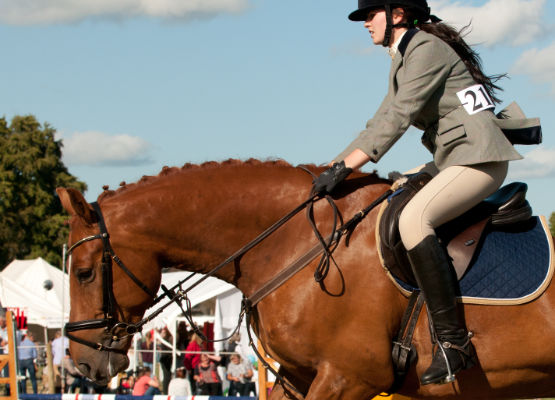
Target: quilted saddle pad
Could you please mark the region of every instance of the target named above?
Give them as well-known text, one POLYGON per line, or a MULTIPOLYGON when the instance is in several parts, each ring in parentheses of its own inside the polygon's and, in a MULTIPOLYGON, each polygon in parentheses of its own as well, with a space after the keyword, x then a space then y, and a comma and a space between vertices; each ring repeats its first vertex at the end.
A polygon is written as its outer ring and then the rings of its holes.
MULTIPOLYGON (((532 301, 543 293, 552 279, 554 267, 554 256, 553 239, 544 217, 533 217, 528 227, 517 232, 506 230, 490 230, 483 239, 481 246, 467 271, 459 281, 462 302, 477 304, 521 304, 532 301)), ((407 296, 416 289, 390 274, 389 275, 395 285, 407 296)))

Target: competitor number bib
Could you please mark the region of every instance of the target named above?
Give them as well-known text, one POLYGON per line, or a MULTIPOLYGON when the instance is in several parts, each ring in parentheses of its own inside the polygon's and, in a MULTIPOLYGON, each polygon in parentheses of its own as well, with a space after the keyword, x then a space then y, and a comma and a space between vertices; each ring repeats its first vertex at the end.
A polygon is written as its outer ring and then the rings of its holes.
POLYGON ((481 111, 488 109, 495 108, 495 106, 493 102, 487 93, 485 89, 482 84, 477 84, 457 92, 457 95, 466 111, 471 115, 475 114, 481 111))

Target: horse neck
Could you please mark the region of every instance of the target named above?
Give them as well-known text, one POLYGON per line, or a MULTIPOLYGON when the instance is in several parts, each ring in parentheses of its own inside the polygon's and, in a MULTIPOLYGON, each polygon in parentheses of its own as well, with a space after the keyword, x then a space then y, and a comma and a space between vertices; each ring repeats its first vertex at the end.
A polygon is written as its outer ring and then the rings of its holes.
MULTIPOLYGON (((107 209, 106 215, 114 220, 112 224, 127 240, 136 243, 136 252, 153 252, 161 267, 170 267, 206 273, 248 243, 269 226, 303 201, 309 195, 311 178, 308 174, 292 167, 282 168, 261 164, 257 169, 238 166, 225 168, 199 169, 162 178, 147 185, 139 185, 107 199, 102 206, 107 209)), ((252 276, 264 277, 264 273, 251 274, 249 270, 263 262, 261 253, 253 250, 254 257, 249 253, 241 263, 232 263, 219 271, 215 276, 233 284, 246 291, 255 284, 252 276)), ((112 239, 116 236, 111 232, 112 239)))

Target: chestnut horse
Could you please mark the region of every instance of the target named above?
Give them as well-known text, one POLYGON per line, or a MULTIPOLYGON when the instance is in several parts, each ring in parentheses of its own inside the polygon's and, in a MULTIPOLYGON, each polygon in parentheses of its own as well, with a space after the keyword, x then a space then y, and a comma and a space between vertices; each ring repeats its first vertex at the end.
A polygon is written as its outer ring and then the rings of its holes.
MULTIPOLYGON (((171 267, 206 273, 309 197, 312 177, 307 172, 280 161, 231 161, 164 169, 160 174, 100 195, 97 202, 103 215, 111 250, 146 288, 142 289, 115 263, 110 277, 101 271, 103 240, 94 240, 99 233, 98 215, 77 190, 59 188, 57 192, 64 207, 71 215, 69 245, 88 238, 73 250, 70 274, 71 322, 100 320, 106 315, 103 282, 110 278, 116 320, 133 323, 139 321, 160 286, 162 267, 171 267)), ((377 210, 373 210, 356 228, 348 242, 341 241, 333 254, 334 262, 323 282, 315 283, 316 259, 256 305, 252 325, 259 339, 271 356, 280 363, 280 372, 307 400, 368 399, 391 387, 394 377, 391 357, 392 343, 408 300, 392 283, 383 271, 376 248, 375 229, 377 210)), ((478 367, 460 372, 452 384, 420 386, 417 378, 430 363, 432 348, 426 313, 421 313, 413 340, 419 355, 399 393, 412 397, 469 399, 520 398, 555 396, 555 287, 551 284, 541 297, 528 304, 509 306, 462 305, 468 328, 475 333, 473 340, 479 359, 478 367)), ((217 272, 216 277, 233 284, 248 297, 317 243, 314 233, 303 213, 299 213, 267 238, 242 256, 217 272)), ((81 341, 98 343, 99 350, 75 341, 70 344, 72 357, 79 369, 92 379, 102 383, 128 366, 127 351, 132 336, 111 333, 104 327, 91 322, 89 329, 74 331, 73 336, 81 341)), ((372 174, 355 172, 342 185, 334 198, 340 214, 347 220, 389 189, 391 183, 372 174)), ((325 199, 314 203, 314 217, 322 233, 332 228, 333 213, 325 199)), ((290 398, 280 384, 271 393, 271 400, 290 398)), ((309 167, 316 175, 324 169, 309 167)))

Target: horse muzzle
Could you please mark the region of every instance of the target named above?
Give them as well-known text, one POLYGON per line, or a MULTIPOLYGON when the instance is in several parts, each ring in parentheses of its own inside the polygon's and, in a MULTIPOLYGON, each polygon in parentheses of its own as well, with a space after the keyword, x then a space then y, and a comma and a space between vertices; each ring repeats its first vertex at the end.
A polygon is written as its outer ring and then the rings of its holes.
POLYGON ((103 385, 109 382, 109 380, 119 372, 123 371, 129 366, 129 360, 126 353, 129 346, 130 340, 126 338, 117 341, 113 341, 108 337, 104 336, 99 342, 106 348, 112 349, 112 351, 99 351, 89 346, 74 342, 70 342, 70 352, 77 368, 86 376, 98 384, 103 385))

